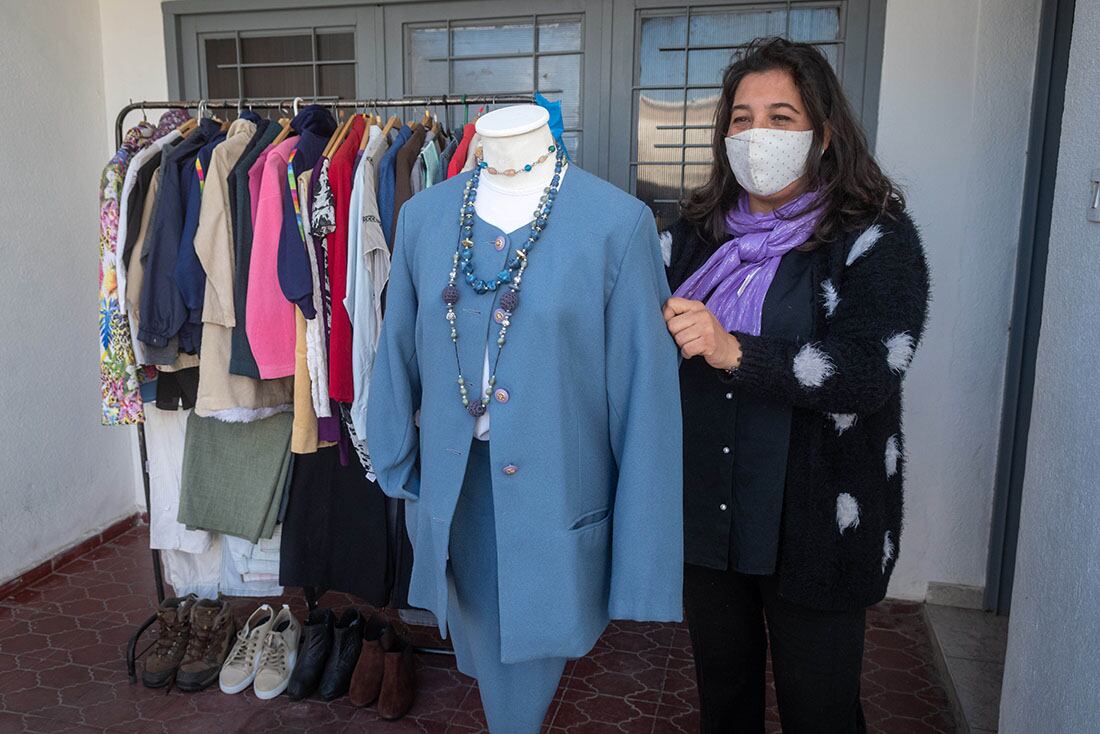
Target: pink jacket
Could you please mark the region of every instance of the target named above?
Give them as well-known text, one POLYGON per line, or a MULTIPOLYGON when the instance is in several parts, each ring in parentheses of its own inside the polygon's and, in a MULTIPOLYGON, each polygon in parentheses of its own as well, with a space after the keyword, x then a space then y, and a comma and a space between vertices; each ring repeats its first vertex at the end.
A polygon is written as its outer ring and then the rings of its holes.
POLYGON ((296 331, 294 307, 284 296, 279 284, 277 266, 278 249, 282 226, 284 190, 287 186, 287 162, 298 141, 294 138, 289 138, 268 151, 264 164, 254 222, 253 242, 248 279, 246 310, 246 333, 262 379, 271 379, 293 376, 295 372, 295 351, 296 331))

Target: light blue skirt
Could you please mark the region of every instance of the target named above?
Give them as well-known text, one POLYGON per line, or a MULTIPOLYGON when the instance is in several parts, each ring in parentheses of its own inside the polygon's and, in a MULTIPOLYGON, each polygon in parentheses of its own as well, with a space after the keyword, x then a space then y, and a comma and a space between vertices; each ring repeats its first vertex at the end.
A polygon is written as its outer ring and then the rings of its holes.
POLYGON ((493 734, 537 734, 559 684, 567 658, 548 658, 512 664, 502 664, 494 506, 489 443, 473 439, 465 477, 452 522, 450 540, 448 625, 460 671, 478 680, 480 694, 490 730, 493 734))

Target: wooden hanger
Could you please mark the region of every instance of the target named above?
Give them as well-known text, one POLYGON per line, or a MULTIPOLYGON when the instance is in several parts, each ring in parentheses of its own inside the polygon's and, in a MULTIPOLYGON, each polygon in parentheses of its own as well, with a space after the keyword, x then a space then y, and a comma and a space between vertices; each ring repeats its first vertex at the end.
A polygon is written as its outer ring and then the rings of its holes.
POLYGON ((370 128, 374 123, 374 115, 364 115, 366 123, 366 128, 362 137, 358 150, 363 153, 370 139, 370 128))
POLYGON ((337 136, 333 142, 333 146, 330 152, 330 157, 336 153, 346 137, 355 119, 356 115, 352 113, 338 131, 337 136))
POLYGON ((397 125, 401 123, 400 119, 396 115, 392 115, 386 123, 383 129, 382 134, 385 138, 393 128, 397 125))
POLYGON ((189 118, 177 127, 177 131, 184 137, 187 137, 197 126, 197 120, 194 118, 189 118))
POLYGON ((271 145, 277 145, 284 141, 289 135, 291 131, 291 125, 290 127, 291 119, 283 117, 278 120, 279 124, 283 126, 282 130, 280 132, 272 142, 271 145))
POLYGON ((337 119, 337 125, 332 134, 322 153, 322 157, 329 157, 335 142, 337 139, 342 129, 346 122, 346 120, 341 119, 338 114, 337 119))

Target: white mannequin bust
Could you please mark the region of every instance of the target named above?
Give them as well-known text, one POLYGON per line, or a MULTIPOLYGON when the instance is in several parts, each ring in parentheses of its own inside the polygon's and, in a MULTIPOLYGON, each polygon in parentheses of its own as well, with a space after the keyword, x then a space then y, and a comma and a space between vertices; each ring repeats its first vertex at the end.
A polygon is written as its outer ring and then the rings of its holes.
MULTIPOLYGON (((523 171, 524 165, 535 163, 555 142, 548 125, 549 113, 543 108, 533 104, 504 107, 485 114, 478 119, 475 128, 480 135, 483 160, 498 172, 513 169, 518 172, 513 176, 481 170, 475 207, 478 217, 508 234, 530 223, 544 189, 553 177, 556 154, 549 154, 541 164, 534 165, 531 171, 523 171)), ((490 410, 476 420, 473 435, 480 440, 488 440, 490 433, 490 410)), ((489 363, 489 347, 487 343, 483 364, 482 391, 488 389, 489 363)), ((562 169, 559 184, 563 181, 568 165, 562 169)))
POLYGON ((555 155, 550 153, 544 162, 533 167, 531 171, 524 171, 523 166, 536 162, 555 142, 548 125, 549 113, 543 108, 536 105, 517 105, 498 109, 481 116, 476 123, 476 131, 480 134, 483 158, 489 166, 499 171, 515 169, 516 175, 491 174, 485 169, 481 173, 475 209, 481 219, 509 233, 529 223, 544 189, 553 177, 555 155))

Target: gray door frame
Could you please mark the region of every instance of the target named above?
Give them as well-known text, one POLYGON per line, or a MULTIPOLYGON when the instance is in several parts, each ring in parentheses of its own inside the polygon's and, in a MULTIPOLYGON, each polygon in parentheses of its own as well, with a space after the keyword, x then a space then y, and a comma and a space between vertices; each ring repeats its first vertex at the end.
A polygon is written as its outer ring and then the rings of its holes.
POLYGON ((1005 615, 1010 611, 1034 387, 1036 358, 1041 327, 1046 268, 1065 91, 1076 0, 1043 0, 1019 241, 1000 436, 995 482, 984 602, 986 609, 1005 615))

